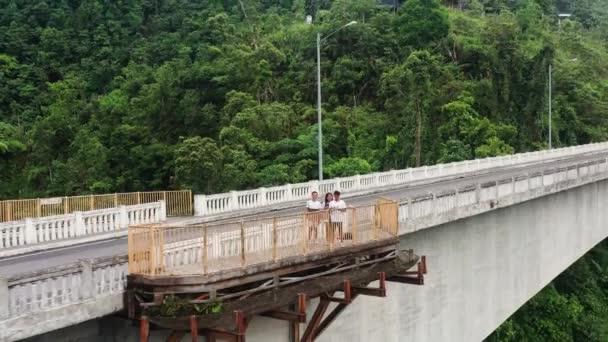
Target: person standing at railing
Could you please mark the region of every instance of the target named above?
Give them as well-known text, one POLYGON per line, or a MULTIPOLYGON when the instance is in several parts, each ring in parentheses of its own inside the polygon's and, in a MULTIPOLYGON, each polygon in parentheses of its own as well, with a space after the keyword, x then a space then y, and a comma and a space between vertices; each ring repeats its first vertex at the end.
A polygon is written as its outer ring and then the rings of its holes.
POLYGON ((308 233, 309 240, 313 239, 317 239, 318 231, 318 227, 320 223, 321 219, 321 215, 320 210, 323 209, 323 205, 318 199, 318 192, 314 190, 311 194, 311 199, 307 201, 306 207, 307 209, 307 214, 309 225, 308 223, 309 229, 309 235, 308 233))
POLYGON ((324 200, 324 209, 329 209, 329 204, 333 201, 333 197, 332 193, 328 192, 329 193, 326 193, 324 200))
POLYGON ((341 192, 336 190, 333 195, 333 200, 329 203, 330 215, 332 226, 333 236, 337 236, 340 241, 344 240, 343 231, 347 205, 344 201, 340 199, 341 192))
POLYGON ((331 242, 329 241, 333 239, 333 228, 331 227, 329 215, 329 206, 331 202, 332 200, 333 202, 333 195, 331 192, 327 192, 324 198, 323 207, 324 211, 321 215, 322 224, 326 225, 325 226, 325 235, 327 242, 331 242))

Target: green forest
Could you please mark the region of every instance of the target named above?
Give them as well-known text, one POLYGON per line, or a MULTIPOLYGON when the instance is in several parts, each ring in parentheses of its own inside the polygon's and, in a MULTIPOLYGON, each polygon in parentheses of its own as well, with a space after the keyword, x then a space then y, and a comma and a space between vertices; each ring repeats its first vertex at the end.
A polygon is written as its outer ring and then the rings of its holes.
POLYGON ((608 85, 604 80, 608 67, 608 6, 601 0, 554 1, 550 0, 481 0, 461 1, 407 0, 396 10, 375 0, 240 0, 206 1, 184 0, 0 0, 0 199, 187 188, 199 193, 213 193, 317 179, 316 32, 326 35, 351 21, 358 21, 324 40, 321 52, 323 91, 325 178, 543 149, 548 145, 548 66, 553 65, 553 146, 559 147, 608 139, 608 85), (558 6, 574 15, 558 25, 558 6), (305 22, 306 15, 313 16, 312 25, 305 22))
MULTIPOLYGON (((560 147, 608 140, 608 2, 601 0, 199 0, 0 0, 0 199, 154 190, 191 189, 197 193, 214 193, 317 179, 316 34, 326 36, 353 20, 358 22, 326 37, 321 48, 324 147, 324 177, 337 177, 544 149, 548 147, 549 70, 552 66, 552 146, 560 147), (558 13, 571 13, 570 18, 558 21, 558 13)), ((488 338, 493 341, 608 341, 608 246, 605 242, 587 255, 532 300, 488 338)))

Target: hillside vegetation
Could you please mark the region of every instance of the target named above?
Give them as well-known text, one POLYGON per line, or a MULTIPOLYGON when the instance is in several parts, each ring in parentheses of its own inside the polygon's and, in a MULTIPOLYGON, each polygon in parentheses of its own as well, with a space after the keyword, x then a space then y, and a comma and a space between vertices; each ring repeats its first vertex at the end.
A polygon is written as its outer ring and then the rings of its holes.
POLYGON ((317 179, 316 32, 326 34, 353 20, 359 21, 326 39, 322 47, 325 177, 340 176, 541 149, 547 145, 548 118, 548 65, 554 64, 553 146, 564 146, 605 140, 608 134, 606 73, 608 69, 606 7, 600 0, 576 0, 575 16, 558 27, 555 6, 568 6, 552 0, 470 1, 464 10, 457 9, 459 1, 442 3, 432 0, 409 0, 397 11, 378 6, 374 0, 297 1, 91 0, 0 0, 0 198, 7 198, 183 188, 209 193, 317 179), (315 18, 312 26, 304 22, 306 12, 315 18))
MULTIPOLYGON (((326 35, 352 21, 358 21, 327 38, 322 45, 322 57, 325 177, 334 177, 529 151, 548 147, 548 68, 553 66, 553 146, 557 147, 608 140, 608 2, 601 0, 406 0, 398 11, 369 0, 0 0, 0 199, 132 191, 190 188, 199 193, 211 193, 317 179, 316 32, 326 35), (558 25, 559 12, 574 14, 558 25), (313 16, 312 26, 305 22, 306 14, 313 16)), ((505 323, 489 340, 497 341, 608 341, 608 245, 604 243, 588 254, 505 323)))

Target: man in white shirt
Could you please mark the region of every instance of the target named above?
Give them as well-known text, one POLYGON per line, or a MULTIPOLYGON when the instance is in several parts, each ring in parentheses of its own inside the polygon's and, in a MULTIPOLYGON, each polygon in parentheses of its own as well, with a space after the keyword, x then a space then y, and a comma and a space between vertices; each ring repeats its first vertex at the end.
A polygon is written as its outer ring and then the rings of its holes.
POLYGON ((322 204, 318 199, 318 192, 314 190, 311 194, 311 199, 307 201, 306 207, 308 212, 306 216, 307 216, 309 223, 309 240, 317 238, 318 232, 318 227, 320 223, 321 219, 321 215, 320 210, 324 208, 322 204))
POLYGON ((345 202, 340 199, 341 192, 336 190, 334 193, 334 199, 330 202, 329 207, 331 214, 331 220, 333 228, 333 233, 341 242, 343 239, 343 224, 345 220, 346 210, 347 206, 345 202))
POLYGON ((318 192, 314 190, 311 194, 311 199, 307 201, 306 207, 308 212, 314 211, 318 211, 323 208, 323 206, 319 200, 318 202, 318 192))

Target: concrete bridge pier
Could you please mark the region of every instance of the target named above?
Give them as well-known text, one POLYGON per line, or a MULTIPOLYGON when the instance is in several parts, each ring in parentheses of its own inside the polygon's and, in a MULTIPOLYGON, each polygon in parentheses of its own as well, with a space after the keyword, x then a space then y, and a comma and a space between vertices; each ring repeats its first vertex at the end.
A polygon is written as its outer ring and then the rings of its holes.
POLYGON ((364 298, 350 307, 344 314, 319 340, 324 342, 393 341, 413 340, 420 341, 481 341, 552 280, 597 244, 608 236, 608 181, 601 181, 506 208, 409 234, 402 239, 402 244, 427 256, 427 263, 431 271, 425 278, 425 286, 416 287, 388 284, 387 292, 391 300, 383 301, 372 298, 364 298))

